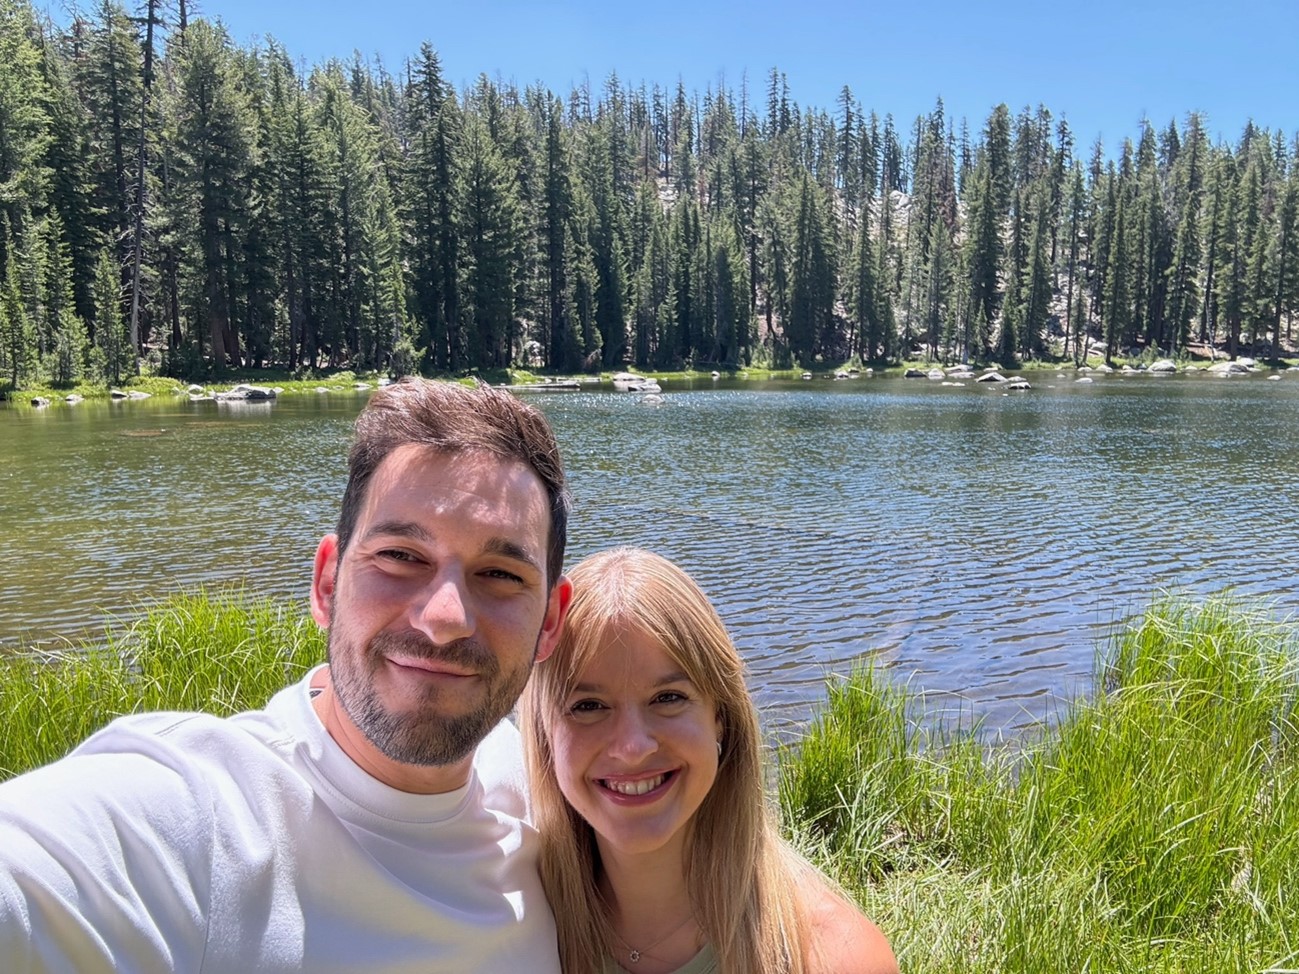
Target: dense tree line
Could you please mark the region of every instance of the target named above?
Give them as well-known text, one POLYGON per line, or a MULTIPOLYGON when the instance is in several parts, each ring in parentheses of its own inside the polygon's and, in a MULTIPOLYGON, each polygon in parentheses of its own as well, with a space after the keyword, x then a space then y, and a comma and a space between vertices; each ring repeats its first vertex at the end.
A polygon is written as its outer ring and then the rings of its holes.
POLYGON ((278 43, 240 49, 218 25, 154 0, 130 10, 108 0, 61 28, 41 21, 28 0, 0 0, 0 369, 11 384, 119 379, 145 359, 176 376, 243 366, 453 371, 518 364, 557 369, 888 361, 919 355, 941 360, 1014 360, 1150 349, 1178 355, 1193 343, 1249 344, 1274 355, 1289 342, 1299 295, 1299 141, 1249 124, 1235 144, 1212 143, 1196 113, 1157 129, 1149 123, 1111 154, 1097 142, 1082 159, 1069 126, 1045 109, 995 107, 976 134, 937 107, 904 129, 866 109, 846 86, 832 110, 800 107, 775 69, 760 86, 690 92, 618 80, 565 93, 480 80, 461 92, 444 80, 436 51, 426 44, 394 76, 380 63, 330 61, 304 72, 278 43))

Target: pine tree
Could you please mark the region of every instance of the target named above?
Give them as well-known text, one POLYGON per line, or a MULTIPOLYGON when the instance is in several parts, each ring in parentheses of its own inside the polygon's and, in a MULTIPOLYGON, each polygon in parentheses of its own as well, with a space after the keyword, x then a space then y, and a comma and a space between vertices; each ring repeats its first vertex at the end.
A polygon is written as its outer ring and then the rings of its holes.
POLYGON ((1205 144, 1198 116, 1193 112, 1188 120, 1185 142, 1177 142, 1178 169, 1176 176, 1176 197, 1180 208, 1171 265, 1168 270, 1168 312, 1170 353, 1184 348, 1190 339, 1191 323, 1200 304, 1196 274, 1200 264, 1201 252, 1200 226, 1205 144))
POLYGON ((254 150, 253 134, 247 98, 239 83, 229 41, 224 32, 200 19, 189 25, 176 61, 176 89, 171 109, 176 125, 173 145, 178 226, 195 228, 198 232, 185 252, 185 269, 193 284, 194 308, 205 319, 211 359, 214 369, 243 362, 235 315, 234 272, 239 256, 238 233, 242 228, 247 200, 246 187, 254 150))
POLYGON ((553 98, 547 113, 545 149, 546 161, 540 238, 544 252, 543 263, 547 297, 544 305, 546 312, 544 331, 547 336, 548 364, 553 368, 571 370, 580 367, 582 354, 578 337, 576 319, 571 303, 570 229, 574 208, 567 141, 562 124, 562 103, 553 98))
POLYGON ((659 339, 664 326, 663 316, 666 312, 671 292, 671 258, 667 222, 659 205, 652 183, 644 183, 641 190, 641 197, 650 208, 648 212, 649 227, 648 242, 633 281, 632 324, 632 340, 633 360, 639 365, 650 365, 658 360, 659 339))
POLYGON ((413 68, 407 98, 410 149, 404 181, 406 193, 407 232, 412 239, 411 261, 416 314, 421 326, 420 343, 427 345, 432 366, 441 370, 461 366, 462 351, 459 333, 458 252, 460 238, 455 223, 455 144, 459 133, 453 95, 448 93, 442 80, 440 62, 435 51, 426 42, 413 68))
MULTIPOLYGON (((103 240, 112 242, 115 258, 124 268, 129 267, 133 223, 132 190, 136 182, 134 170, 138 148, 135 135, 143 104, 143 52, 135 25, 124 9, 112 0, 100 0, 78 79, 91 124, 90 160, 96 207, 102 215, 99 227, 103 240)), ((124 272, 123 284, 129 283, 129 272, 124 272)))
POLYGON ((1128 332, 1132 316, 1132 301, 1129 269, 1131 265, 1127 240, 1127 222, 1124 217, 1124 201, 1122 195, 1118 195, 1114 215, 1114 230, 1108 258, 1109 275, 1106 280, 1106 291, 1103 318, 1107 363, 1111 364, 1120 342, 1128 332))
POLYGON ((1087 340, 1086 315, 1077 313, 1083 305, 1079 260, 1086 205, 1086 196, 1081 166, 1075 164, 1072 169, 1067 206, 1067 226, 1068 244, 1064 349, 1064 355, 1069 356, 1071 338, 1073 343, 1073 357, 1076 364, 1081 364, 1085 356, 1087 340))
POLYGON ((6 252, 9 256, 3 284, 0 290, 0 344, 3 349, 4 364, 11 388, 20 389, 35 377, 36 349, 35 329, 23 297, 19 268, 19 248, 5 222, 3 229, 6 252))
POLYGON ((967 228, 964 259, 969 291, 966 313, 969 325, 965 330, 969 341, 976 345, 981 355, 991 354, 991 334, 1002 302, 998 271, 1002 257, 1002 245, 997 212, 996 189, 990 164, 984 161, 977 164, 967 207, 967 228))
POLYGON ((472 116, 467 120, 464 133, 459 225, 464 228, 462 314, 471 343, 471 360, 483 366, 502 367, 509 365, 513 356, 516 284, 521 271, 522 222, 515 181, 482 120, 472 116))
POLYGON ((790 294, 789 315, 785 325, 785 336, 794 359, 805 367, 810 365, 818 354, 833 344, 834 330, 833 312, 835 275, 832 246, 824 221, 824 208, 819 189, 805 173, 800 186, 792 228, 790 272, 790 294))
POLYGON ((109 250, 105 249, 101 253, 97 268, 95 292, 96 304, 95 341, 94 360, 99 379, 113 385, 121 384, 123 376, 134 372, 135 351, 130 342, 126 323, 121 310, 121 272, 109 250))
POLYGON ((1280 191, 1281 197, 1276 213, 1272 260, 1275 281, 1272 302, 1272 357, 1280 360, 1282 345, 1281 323, 1284 315, 1292 313, 1299 301, 1299 175, 1292 169, 1280 191))
POLYGON ((853 351, 864 361, 870 361, 881 355, 884 342, 882 317, 879 306, 880 298, 876 261, 867 223, 863 221, 860 226, 850 262, 851 271, 846 290, 846 303, 855 331, 853 351))

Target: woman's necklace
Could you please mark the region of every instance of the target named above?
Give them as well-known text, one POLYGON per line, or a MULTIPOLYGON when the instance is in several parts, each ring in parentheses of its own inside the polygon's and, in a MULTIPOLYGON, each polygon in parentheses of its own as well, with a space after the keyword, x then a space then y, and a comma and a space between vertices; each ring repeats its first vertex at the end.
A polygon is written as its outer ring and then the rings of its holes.
POLYGON ((680 931, 694 917, 693 910, 678 924, 667 933, 642 950, 634 948, 614 930, 614 935, 628 951, 628 959, 630 963, 635 964, 639 962, 642 956, 649 955, 651 951, 680 931))

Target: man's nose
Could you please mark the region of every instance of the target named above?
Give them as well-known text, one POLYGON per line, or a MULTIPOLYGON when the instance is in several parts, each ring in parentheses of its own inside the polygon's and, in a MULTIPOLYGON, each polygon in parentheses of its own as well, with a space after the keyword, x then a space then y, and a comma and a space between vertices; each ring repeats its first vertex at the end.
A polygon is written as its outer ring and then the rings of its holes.
POLYGON ((462 573, 449 569, 439 572, 417 596, 411 610, 411 626, 426 636, 434 643, 440 645, 471 636, 475 632, 476 622, 466 581, 462 573))

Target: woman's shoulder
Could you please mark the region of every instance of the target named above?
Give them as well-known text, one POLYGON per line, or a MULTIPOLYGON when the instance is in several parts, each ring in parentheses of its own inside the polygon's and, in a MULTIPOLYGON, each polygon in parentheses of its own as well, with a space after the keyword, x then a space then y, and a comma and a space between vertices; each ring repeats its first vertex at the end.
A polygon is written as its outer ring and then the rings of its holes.
POLYGON ((859 908, 834 889, 819 873, 809 869, 800 877, 799 888, 800 907, 806 924, 806 968, 809 974, 897 974, 898 966, 891 947, 881 931, 859 908))

